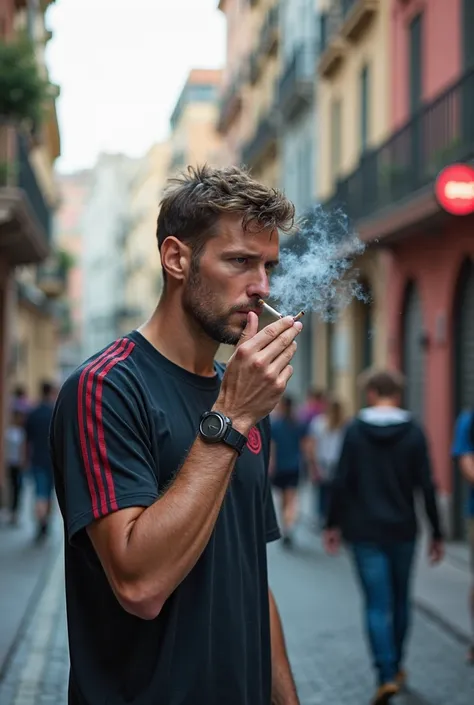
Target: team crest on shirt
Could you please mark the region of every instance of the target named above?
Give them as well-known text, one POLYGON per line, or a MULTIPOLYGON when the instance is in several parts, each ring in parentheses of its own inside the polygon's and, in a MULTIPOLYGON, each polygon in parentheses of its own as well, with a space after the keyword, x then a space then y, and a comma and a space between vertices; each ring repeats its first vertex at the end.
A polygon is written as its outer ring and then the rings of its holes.
POLYGON ((255 427, 251 428, 249 433, 247 442, 247 446, 250 451, 255 454, 259 454, 262 448, 262 440, 260 431, 255 427))

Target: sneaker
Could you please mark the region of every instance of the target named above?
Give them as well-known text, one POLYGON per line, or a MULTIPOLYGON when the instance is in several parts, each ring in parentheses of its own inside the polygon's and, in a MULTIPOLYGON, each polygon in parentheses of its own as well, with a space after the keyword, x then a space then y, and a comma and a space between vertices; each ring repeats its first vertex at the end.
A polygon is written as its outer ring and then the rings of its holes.
POLYGON ((397 684, 400 689, 405 687, 407 682, 407 674, 405 670, 401 669, 400 669, 396 675, 395 679, 395 683, 397 684))
POLYGON ((386 705, 394 696, 398 694, 399 688, 396 683, 385 683, 379 687, 376 693, 374 700, 372 701, 372 705, 386 705))

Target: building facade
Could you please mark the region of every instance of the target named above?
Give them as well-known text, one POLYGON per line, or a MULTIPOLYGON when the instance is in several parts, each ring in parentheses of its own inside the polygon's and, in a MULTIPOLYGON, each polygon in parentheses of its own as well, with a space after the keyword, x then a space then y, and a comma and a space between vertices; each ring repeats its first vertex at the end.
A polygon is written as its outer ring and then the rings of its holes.
POLYGON ((206 163, 217 165, 220 159, 221 141, 216 128, 218 116, 218 93, 221 80, 221 70, 201 69, 196 69, 191 70, 179 97, 170 119, 171 128, 170 145, 171 152, 168 169, 170 175, 180 171, 189 165, 202 165, 206 163))
POLYGON ((372 151, 368 159, 337 184, 335 195, 337 201, 344 201, 363 239, 385 252, 388 295, 385 300, 384 313, 388 328, 388 353, 391 364, 403 369, 407 378, 406 404, 428 431, 439 490, 444 500, 447 521, 454 536, 461 537, 464 531, 464 485, 458 469, 450 459, 450 447, 455 417, 461 408, 474 405, 474 216, 454 216, 442 210, 435 195, 436 178, 442 169, 455 162, 472 163, 474 155, 474 58, 472 38, 474 30, 474 3, 470 0, 454 0, 448 3, 426 0, 392 0, 389 4, 391 60, 389 110, 391 131, 386 140, 372 151))
MULTIPOLYGON (((60 138, 55 105, 58 89, 50 84, 41 122, 37 122, 29 132, 18 125, 8 114, 0 117, 0 160, 1 164, 0 189, 0 466, 0 486, 3 481, 3 430, 8 415, 10 396, 13 384, 22 383, 31 399, 37 397, 39 381, 47 377, 56 379, 56 337, 54 300, 60 290, 61 282, 57 272, 39 265, 48 261, 54 253, 53 232, 53 213, 59 201, 53 166, 60 152, 60 138), (52 273, 56 275, 55 290, 51 289, 52 273)), ((28 5, 18 0, 3 0, 0 10, 0 33, 3 42, 14 43, 21 32, 26 32, 35 53, 37 70, 44 79, 49 80, 44 58, 45 46, 51 35, 46 29, 45 16, 50 1, 28 5)))
MULTIPOLYGON (((318 109, 318 200, 331 208, 347 210, 347 203, 338 186, 356 165, 369 163, 374 149, 385 139, 389 129, 389 40, 390 8, 387 2, 320 0, 320 51, 318 61, 317 105, 318 109), (338 198, 331 198, 336 191, 338 198)), ((336 317, 330 314, 327 323, 319 319, 315 326, 316 368, 316 384, 334 393, 344 402, 349 412, 353 413, 363 402, 358 386, 358 377, 367 367, 385 365, 387 356, 387 337, 385 321, 386 288, 385 283, 386 258, 377 250, 368 245, 365 252, 353 261, 363 298, 355 300, 336 317)))
POLYGON ((162 290, 162 279, 161 266, 156 236, 157 219, 159 210, 159 203, 166 184, 170 155, 170 145, 166 141, 153 146, 142 160, 137 173, 131 185, 130 202, 130 216, 131 226, 125 242, 125 307, 126 315, 123 321, 123 333, 141 325, 153 312, 162 290))
POLYGON ((56 214, 55 225, 56 234, 55 238, 57 245, 69 259, 65 293, 58 311, 58 336, 59 340, 58 359, 59 377, 61 384, 82 361, 83 350, 82 346, 83 328, 83 277, 82 262, 83 252, 82 217, 86 198, 89 192, 91 173, 88 169, 80 172, 58 176, 61 198, 61 204, 56 214))
POLYGON ((131 228, 130 205, 130 189, 138 168, 138 161, 120 154, 101 154, 92 171, 89 192, 85 203, 81 226, 83 238, 83 313, 82 358, 87 358, 117 338, 123 330, 123 320, 127 315, 125 308, 125 283, 126 279, 125 258, 125 244, 131 228))

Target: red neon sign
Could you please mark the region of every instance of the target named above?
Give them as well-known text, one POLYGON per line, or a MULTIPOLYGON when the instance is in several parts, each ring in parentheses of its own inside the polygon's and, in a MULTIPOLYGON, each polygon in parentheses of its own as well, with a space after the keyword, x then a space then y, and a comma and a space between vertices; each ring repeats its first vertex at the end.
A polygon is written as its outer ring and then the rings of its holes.
POLYGON ((466 164, 453 164, 443 169, 438 176, 435 185, 435 195, 441 207, 448 212, 455 215, 467 215, 474 212, 474 168, 466 164))

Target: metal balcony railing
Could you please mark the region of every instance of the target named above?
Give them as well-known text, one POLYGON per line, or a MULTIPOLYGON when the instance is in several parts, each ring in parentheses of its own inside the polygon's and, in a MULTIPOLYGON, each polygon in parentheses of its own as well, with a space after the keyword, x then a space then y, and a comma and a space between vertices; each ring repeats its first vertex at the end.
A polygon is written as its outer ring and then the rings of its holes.
POLYGON ((52 230, 52 212, 44 197, 37 180, 36 175, 30 162, 28 144, 26 136, 17 131, 17 161, 18 175, 17 186, 23 190, 36 217, 47 237, 48 242, 51 242, 52 230))
POLYGON ((303 43, 295 48, 294 52, 288 60, 283 74, 280 79, 278 89, 278 100, 280 109, 285 117, 289 117, 298 113, 301 109, 310 105, 314 95, 314 69, 316 54, 316 46, 312 46, 308 43, 303 43))
POLYGON ((435 99, 421 108, 406 124, 379 147, 364 154, 361 158, 358 167, 348 176, 338 182, 334 194, 326 205, 330 207, 338 205, 345 209, 351 218, 358 219, 370 217, 383 208, 394 205, 433 183, 440 170, 454 161, 469 161, 474 159, 474 69, 470 69, 457 81, 435 99))
POLYGON ((244 163, 248 166, 252 166, 264 155, 267 150, 275 141, 277 137, 277 126, 275 118, 275 110, 271 109, 260 119, 254 136, 247 142, 242 151, 242 158, 244 163))
POLYGON ((226 128, 231 124, 233 120, 237 115, 241 107, 241 102, 242 98, 241 93, 242 86, 245 78, 245 72, 241 69, 235 76, 226 89, 220 101, 220 106, 218 122, 218 130, 221 132, 225 132, 226 128))

